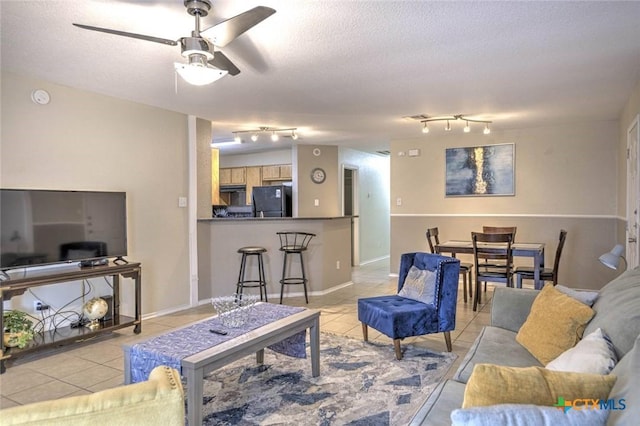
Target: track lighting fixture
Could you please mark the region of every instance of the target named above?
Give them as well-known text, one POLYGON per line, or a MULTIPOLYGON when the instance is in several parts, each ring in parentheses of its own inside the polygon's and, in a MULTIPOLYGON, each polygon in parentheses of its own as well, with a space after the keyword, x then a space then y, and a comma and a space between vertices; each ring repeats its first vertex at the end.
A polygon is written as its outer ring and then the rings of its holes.
POLYGON ((266 127, 259 127, 258 129, 248 130, 241 130, 232 132, 234 136, 234 140, 238 141, 242 141, 241 135, 245 133, 251 134, 251 141, 256 142, 259 138, 260 133, 271 133, 270 139, 274 142, 278 141, 280 137, 279 132, 288 132, 285 136, 290 136, 294 140, 298 140, 299 136, 297 133, 297 128, 273 128, 264 126, 266 127))
POLYGON ((470 133, 471 131, 470 123, 481 123, 485 124, 483 132, 485 135, 490 134, 491 131, 489 125, 493 121, 473 119, 461 114, 445 116, 435 116, 431 117, 426 115, 409 116, 404 118, 415 119, 423 123, 422 133, 429 133, 428 123, 435 121, 447 121, 444 130, 448 132, 452 130, 451 123, 459 120, 466 122, 462 132, 466 133, 470 133))

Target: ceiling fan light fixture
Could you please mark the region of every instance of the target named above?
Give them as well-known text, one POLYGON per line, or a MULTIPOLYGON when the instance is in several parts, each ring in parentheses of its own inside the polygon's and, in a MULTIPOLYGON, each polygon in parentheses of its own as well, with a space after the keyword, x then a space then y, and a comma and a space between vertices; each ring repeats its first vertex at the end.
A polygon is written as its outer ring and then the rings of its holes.
POLYGON ((176 72, 189 84, 199 86, 211 84, 228 74, 228 71, 215 68, 207 65, 203 65, 197 62, 192 62, 188 64, 178 63, 174 63, 176 72))

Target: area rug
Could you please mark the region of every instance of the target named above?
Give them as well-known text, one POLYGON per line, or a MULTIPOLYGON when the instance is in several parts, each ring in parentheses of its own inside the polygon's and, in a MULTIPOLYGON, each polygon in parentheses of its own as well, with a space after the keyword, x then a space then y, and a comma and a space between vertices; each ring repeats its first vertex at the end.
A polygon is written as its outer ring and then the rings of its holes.
POLYGON ((205 378, 203 417, 205 425, 381 425, 405 425, 446 373, 456 358, 456 354, 436 352, 410 345, 403 345, 404 359, 396 361, 391 338, 387 345, 321 333, 321 373, 319 377, 312 378, 310 358, 300 359, 265 350, 264 365, 258 367, 254 356, 246 357, 212 373, 205 378))

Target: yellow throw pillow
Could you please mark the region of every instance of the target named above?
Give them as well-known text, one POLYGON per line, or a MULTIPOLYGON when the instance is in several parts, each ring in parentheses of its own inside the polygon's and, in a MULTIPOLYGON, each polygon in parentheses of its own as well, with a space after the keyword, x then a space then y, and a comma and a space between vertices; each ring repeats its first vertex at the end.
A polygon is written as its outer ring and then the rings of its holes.
POLYGON ((529 315, 516 336, 516 341, 524 347, 540 362, 545 365, 567 350, 575 346, 582 336, 585 326, 594 314, 593 310, 584 304, 558 291, 550 284, 546 284, 534 301, 529 315))
POLYGON ((552 406, 558 403, 559 398, 569 401, 579 399, 601 399, 606 400, 616 380, 617 376, 554 371, 539 367, 528 367, 524 368, 500 366, 489 364, 476 364, 465 388, 464 397, 462 408, 503 404, 529 404, 545 406, 552 406))

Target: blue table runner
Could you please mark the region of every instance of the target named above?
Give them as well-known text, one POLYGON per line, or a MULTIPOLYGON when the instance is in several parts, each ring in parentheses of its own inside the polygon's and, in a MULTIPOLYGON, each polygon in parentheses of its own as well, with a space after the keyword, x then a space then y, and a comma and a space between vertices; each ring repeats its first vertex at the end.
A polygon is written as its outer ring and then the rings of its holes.
MULTIPOLYGON (((221 321, 217 316, 133 345, 130 350, 131 384, 147 380, 150 373, 156 366, 167 365, 181 372, 181 361, 185 358, 215 346, 258 328, 304 310, 305 308, 271 304, 267 303, 259 303, 254 306, 249 320, 244 326, 237 328, 228 328, 223 326, 221 321), (215 329, 227 331, 227 335, 212 334, 208 329, 215 329)), ((306 358, 306 329, 276 344, 269 346, 273 351, 300 358, 306 358)))

